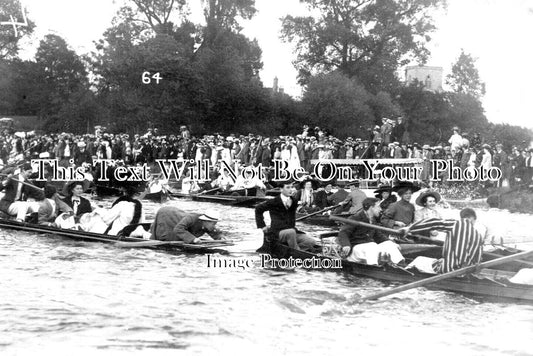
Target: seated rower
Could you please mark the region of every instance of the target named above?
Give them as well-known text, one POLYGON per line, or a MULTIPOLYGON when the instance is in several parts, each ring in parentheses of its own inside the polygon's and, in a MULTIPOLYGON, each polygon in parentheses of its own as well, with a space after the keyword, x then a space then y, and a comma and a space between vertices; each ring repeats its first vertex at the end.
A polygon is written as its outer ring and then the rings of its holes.
MULTIPOLYGON (((378 230, 367 227, 346 224, 341 227, 337 239, 342 248, 343 252, 349 261, 364 263, 370 265, 379 265, 382 259, 389 260, 396 264, 404 260, 398 245, 391 241, 388 237, 378 230)), ((375 198, 366 198, 362 204, 362 210, 348 218, 351 220, 359 221, 376 225, 381 213, 380 201, 375 198)))
POLYGON ((203 214, 189 213, 172 206, 167 206, 158 210, 155 219, 150 228, 150 232, 145 231, 141 228, 138 228, 131 233, 129 237, 141 237, 145 239, 152 239, 166 241, 183 241, 186 243, 196 243, 201 242, 200 237, 207 233, 212 238, 216 240, 221 239, 221 232, 215 227, 219 219, 219 214, 214 211, 208 211, 203 214))
POLYGON ((409 227, 401 229, 405 232, 410 232, 416 234, 422 234, 427 233, 433 230, 444 231, 448 234, 445 240, 441 259, 435 259, 424 257, 418 257, 408 266, 415 267, 423 272, 430 273, 445 273, 480 263, 482 258, 484 241, 481 235, 475 228, 475 224, 477 217, 475 211, 469 208, 465 208, 460 213, 461 220, 455 220, 449 219, 445 220, 432 218, 419 221, 409 227))
POLYGON ((321 210, 333 205, 333 204, 330 203, 329 198, 333 195, 332 188, 332 183, 328 182, 324 185, 324 189, 320 190, 315 193, 315 196, 316 206, 321 210))
POLYGON ((280 195, 276 196, 274 199, 268 200, 258 205, 255 209, 255 216, 257 227, 263 230, 266 239, 274 239, 287 245, 292 248, 302 250, 313 250, 316 244, 315 240, 309 237, 304 233, 295 228, 295 218, 298 201, 293 197, 294 191, 293 182, 283 182, 280 195), (267 211, 270 213, 271 223, 270 227, 266 226, 263 214, 267 211))
POLYGON ((78 221, 82 214, 89 213, 93 210, 89 201, 81 196, 84 190, 83 183, 82 181, 74 181, 67 184, 66 185, 63 191, 64 191, 66 196, 63 200, 72 210, 74 214, 76 222, 78 221))
POLYGON ((32 167, 30 163, 24 163, 20 169, 20 173, 13 175, 8 175, 7 179, 0 183, 0 191, 5 190, 5 195, 0 200, 0 211, 1 211, 11 216, 15 216, 17 221, 24 222, 27 213, 37 213, 39 209, 39 203, 36 201, 26 201, 27 197, 32 196, 41 196, 37 198, 33 200, 42 200, 44 195, 41 191, 26 184, 23 182, 28 182, 28 178, 32 171, 32 167))

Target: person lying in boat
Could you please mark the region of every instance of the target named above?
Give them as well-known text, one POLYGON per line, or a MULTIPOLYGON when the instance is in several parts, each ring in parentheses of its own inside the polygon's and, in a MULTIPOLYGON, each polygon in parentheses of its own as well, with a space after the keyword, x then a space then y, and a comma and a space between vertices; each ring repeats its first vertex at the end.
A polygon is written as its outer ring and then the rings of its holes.
POLYGON ((150 228, 150 232, 145 231, 142 227, 135 230, 130 234, 130 237, 141 237, 144 239, 152 239, 166 241, 182 241, 186 243, 197 243, 201 242, 200 237, 206 234, 216 240, 221 239, 221 234, 220 230, 216 229, 216 225, 220 218, 218 212, 214 211, 207 211, 203 214, 189 213, 172 206, 166 206, 158 210, 155 219, 150 228))
POLYGON ((316 241, 309 237, 303 232, 295 228, 295 218, 298 202, 293 196, 295 188, 292 181, 287 181, 282 183, 281 189, 281 193, 273 199, 264 202, 258 205, 255 209, 255 216, 257 228, 262 229, 265 235, 265 239, 269 241, 273 239, 285 244, 292 248, 302 250, 306 250, 310 251, 315 249, 316 241), (267 210, 270 214, 271 226, 266 226, 263 215, 267 210))
POLYGON ((93 209, 92 208, 90 201, 82 197, 81 195, 84 191, 84 183, 81 181, 73 181, 65 185, 64 192, 66 197, 62 201, 69 206, 73 212, 76 222, 79 222, 79 218, 86 213, 91 213, 93 209))
POLYGON ((112 205, 111 209, 96 208, 92 213, 83 214, 80 218, 80 228, 85 231, 97 233, 101 234, 116 235, 125 227, 129 225, 135 225, 144 222, 142 203, 134 196, 138 194, 138 188, 133 185, 128 185, 124 184, 121 188, 124 195, 117 199, 112 205))
MULTIPOLYGON (((344 224, 341 228, 338 234, 337 239, 338 244, 342 246, 343 253, 349 261, 357 262, 372 265, 378 265, 385 261, 390 261, 397 264, 404 260, 398 245, 393 242, 384 234, 378 230, 366 227, 349 224, 344 224)), ((381 213, 380 201, 375 198, 366 198, 362 204, 362 210, 348 218, 355 221, 359 221, 376 225, 381 213)))
POLYGON ((400 229, 403 233, 426 234, 433 230, 442 231, 447 233, 443 248, 442 259, 436 259, 420 256, 415 259, 408 267, 415 267, 422 272, 431 273, 445 273, 480 263, 483 255, 483 237, 476 229, 474 225, 477 218, 475 211, 469 208, 465 208, 460 213, 460 220, 430 218, 419 221, 408 227, 400 229))
POLYGON ((39 205, 38 201, 44 198, 43 192, 37 189, 23 183, 24 181, 28 183, 28 178, 32 172, 32 167, 30 163, 24 163, 20 168, 20 173, 8 175, 6 179, 0 183, 0 191, 5 191, 4 195, 0 200, 0 211, 15 217, 17 221, 24 222, 27 213, 37 213, 39 209, 39 205), (32 201, 27 201, 27 197, 33 197, 32 201))

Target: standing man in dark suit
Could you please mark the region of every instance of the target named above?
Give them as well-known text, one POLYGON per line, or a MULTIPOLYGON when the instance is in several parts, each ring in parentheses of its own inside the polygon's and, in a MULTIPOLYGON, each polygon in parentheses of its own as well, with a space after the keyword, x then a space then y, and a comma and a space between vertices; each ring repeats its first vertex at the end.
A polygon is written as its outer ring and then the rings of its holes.
POLYGON ((272 199, 259 204, 255 209, 255 215, 257 227, 263 229, 263 233, 271 239, 275 239, 282 243, 286 244, 292 248, 302 250, 312 250, 314 245, 316 244, 315 240, 309 237, 304 233, 295 228, 295 220, 296 210, 298 206, 298 202, 293 196, 294 191, 293 182, 284 182, 281 188, 281 194, 272 199), (266 226, 263 214, 267 211, 270 213, 271 223, 270 227, 266 226))

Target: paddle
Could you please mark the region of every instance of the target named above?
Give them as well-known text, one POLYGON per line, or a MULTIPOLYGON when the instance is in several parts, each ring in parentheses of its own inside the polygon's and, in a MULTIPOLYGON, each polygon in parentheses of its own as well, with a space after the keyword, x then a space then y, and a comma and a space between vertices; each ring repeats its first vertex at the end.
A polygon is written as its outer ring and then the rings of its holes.
POLYGON ((464 275, 475 272, 480 269, 498 265, 519 259, 533 256, 533 250, 531 250, 508 256, 503 257, 471 266, 466 267, 443 274, 427 278, 385 291, 368 296, 362 297, 361 300, 371 300, 378 299, 382 297, 394 294, 411 289, 416 288, 440 281, 450 278, 464 275))
POLYGON ((344 204, 340 203, 339 204, 332 206, 326 208, 313 213, 308 214, 298 218, 294 220, 296 221, 300 221, 308 218, 312 216, 320 214, 330 210, 334 209, 344 204))
MULTIPOLYGON (((343 218, 336 216, 330 216, 330 219, 341 222, 353 225, 365 227, 377 230, 391 234, 402 235, 402 232, 397 230, 367 223, 355 220, 343 218)), ((409 235, 418 239, 423 242, 425 242, 441 246, 443 245, 443 242, 436 240, 431 239, 425 236, 413 234, 409 233, 409 235)))

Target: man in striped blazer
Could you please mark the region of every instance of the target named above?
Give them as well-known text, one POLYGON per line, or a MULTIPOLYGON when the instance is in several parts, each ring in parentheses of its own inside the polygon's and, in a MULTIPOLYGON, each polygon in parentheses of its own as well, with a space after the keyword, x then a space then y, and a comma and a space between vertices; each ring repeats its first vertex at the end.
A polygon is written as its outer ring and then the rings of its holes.
MULTIPOLYGON (((478 232, 474 226, 477 217, 475 211, 469 208, 465 208, 460 213, 461 220, 446 219, 446 220, 433 218, 421 220, 409 227, 400 229, 415 234, 421 234, 428 233, 433 230, 448 232, 444 243, 442 257, 441 259, 431 261, 433 271, 437 273, 446 273, 480 263, 483 255, 483 236, 478 232)), ((417 262, 420 257, 411 264, 421 270, 417 262)), ((426 272, 432 272, 429 270, 423 270, 426 272)))

